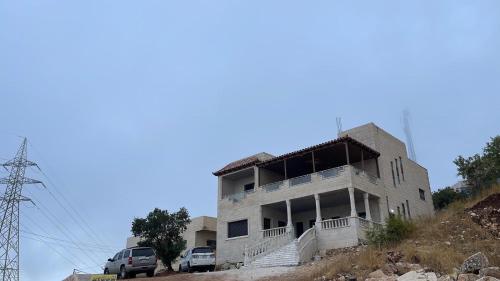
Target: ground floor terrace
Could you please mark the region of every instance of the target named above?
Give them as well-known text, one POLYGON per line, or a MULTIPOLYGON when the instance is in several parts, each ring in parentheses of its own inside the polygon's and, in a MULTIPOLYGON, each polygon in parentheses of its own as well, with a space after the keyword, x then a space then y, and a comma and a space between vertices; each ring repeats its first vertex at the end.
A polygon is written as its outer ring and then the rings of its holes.
MULTIPOLYGON (((293 243, 292 254, 284 254, 288 257, 292 255, 294 260, 278 265, 290 265, 309 260, 313 254, 322 253, 329 249, 348 247, 357 245, 366 238, 364 233, 370 226, 379 225, 384 219, 383 202, 379 196, 353 187, 347 187, 334 190, 307 195, 260 205, 248 210, 248 220, 240 220, 227 223, 227 230, 230 237, 221 239, 217 253, 217 264, 228 262, 241 262, 250 263, 270 254, 287 244, 293 243), (240 236, 233 236, 236 232, 240 236)), ((279 256, 270 262, 283 261, 279 256)))
POLYGON ((348 188, 322 193, 313 194, 306 196, 277 202, 260 206, 261 210, 261 238, 267 238, 276 236, 287 232, 291 232, 295 238, 299 238, 306 230, 316 226, 321 230, 349 227, 350 223, 349 218, 360 218, 368 222, 382 222, 381 213, 380 198, 372 194, 350 187, 348 188))

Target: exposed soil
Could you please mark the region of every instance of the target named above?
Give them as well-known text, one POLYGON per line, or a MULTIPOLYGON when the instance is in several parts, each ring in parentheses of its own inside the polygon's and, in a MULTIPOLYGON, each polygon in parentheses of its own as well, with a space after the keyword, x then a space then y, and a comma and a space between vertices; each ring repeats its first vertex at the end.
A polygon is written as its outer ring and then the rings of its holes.
POLYGON ((466 210, 469 215, 474 222, 478 224, 482 227, 487 230, 496 237, 500 238, 500 193, 496 193, 487 197, 483 200, 479 202, 472 207, 466 210))

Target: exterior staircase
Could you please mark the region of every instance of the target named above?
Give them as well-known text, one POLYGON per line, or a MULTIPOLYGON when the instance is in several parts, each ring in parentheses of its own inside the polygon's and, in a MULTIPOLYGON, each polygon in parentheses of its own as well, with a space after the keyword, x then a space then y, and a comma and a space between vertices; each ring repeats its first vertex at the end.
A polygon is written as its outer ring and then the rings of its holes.
POLYGON ((309 229, 298 238, 294 240, 292 232, 287 232, 279 236, 268 238, 264 241, 250 248, 245 248, 245 266, 258 267, 291 266, 296 266, 303 262, 309 261, 317 252, 316 228, 314 227, 309 229))

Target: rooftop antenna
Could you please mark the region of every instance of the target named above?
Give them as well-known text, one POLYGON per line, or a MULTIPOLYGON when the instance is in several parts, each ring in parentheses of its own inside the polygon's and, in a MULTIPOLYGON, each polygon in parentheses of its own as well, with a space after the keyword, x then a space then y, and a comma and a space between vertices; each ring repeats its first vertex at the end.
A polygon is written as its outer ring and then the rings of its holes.
POLYGON ((414 146, 413 139, 410 126, 410 119, 411 119, 409 110, 405 109, 404 111, 403 109, 403 129, 406 136, 406 142, 407 142, 409 158, 417 163, 417 159, 414 146))
POLYGON ((342 133, 342 122, 341 117, 336 117, 337 131, 338 137, 340 137, 342 133))

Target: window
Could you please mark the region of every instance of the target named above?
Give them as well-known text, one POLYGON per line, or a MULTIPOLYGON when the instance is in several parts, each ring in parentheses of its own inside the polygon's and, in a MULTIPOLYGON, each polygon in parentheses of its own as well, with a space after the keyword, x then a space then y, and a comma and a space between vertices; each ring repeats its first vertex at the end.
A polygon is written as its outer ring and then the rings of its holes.
POLYGON ((315 224, 315 219, 311 219, 310 221, 309 219, 309 228, 312 228, 315 224))
POLYGON ((406 200, 407 212, 408 212, 408 216, 411 220, 411 215, 410 211, 409 202, 410 201, 406 200))
POLYGON ((405 181, 404 172, 402 163, 402 159, 403 158, 399 157, 400 163, 399 161, 400 165, 400 168, 403 181, 405 181))
POLYGON ((403 216, 406 220, 406 209, 404 203, 402 203, 402 210, 403 216))
POLYGON ((389 215, 390 213, 391 215, 389 204, 388 196, 386 196, 387 211, 389 215))
POLYGON ((402 215, 401 214, 401 211, 399 205, 397 208, 398 216, 402 215))
POLYGON ((267 218, 264 218, 264 230, 272 228, 271 227, 271 219, 267 218))
POLYGON ((391 164, 391 168, 393 183, 394 186, 396 186, 395 176, 394 171, 394 166, 392 161, 389 163, 391 164))
POLYGON ((114 261, 118 260, 120 255, 121 255, 122 252, 120 252, 116 254, 113 258, 114 261))
POLYGON ((398 164, 398 160, 396 159, 395 158, 395 163, 397 175, 398 182, 400 185, 401 181, 400 183, 400 177, 398 164))
POLYGON ((207 240, 206 245, 210 247, 215 249, 216 247, 216 240, 207 240))
POLYGON ((230 238, 244 236, 248 235, 248 223, 246 219, 244 220, 242 220, 228 223, 228 238, 230 238))
POLYGON ((419 188, 419 193, 420 199, 425 201, 425 191, 419 188))
POLYGON ((128 258, 130 254, 130 250, 124 250, 123 258, 128 258))
POLYGON ((132 254, 133 257, 140 257, 145 256, 143 257, 155 256, 155 254, 152 248, 141 248, 137 249, 133 249, 132 254))
POLYGON ((285 227, 287 225, 286 222, 282 221, 278 221, 278 227, 285 227))
POLYGON ((254 183, 248 183, 250 184, 245 184, 244 187, 244 191, 246 192, 255 190, 254 189, 254 183))

